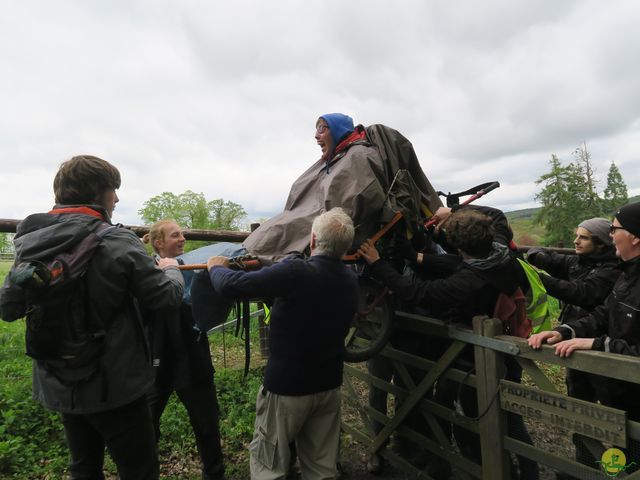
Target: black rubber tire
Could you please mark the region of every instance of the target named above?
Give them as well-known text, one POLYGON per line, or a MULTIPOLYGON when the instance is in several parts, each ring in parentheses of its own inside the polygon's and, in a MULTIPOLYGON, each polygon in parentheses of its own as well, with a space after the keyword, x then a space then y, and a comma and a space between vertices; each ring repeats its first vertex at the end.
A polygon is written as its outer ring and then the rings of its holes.
MULTIPOLYGON (((392 332, 393 306, 390 295, 386 294, 378 303, 368 315, 356 314, 345 343, 346 350, 345 355, 345 361, 354 363, 366 361, 381 351, 387 343, 392 332)), ((384 287, 378 283, 365 277, 361 277, 359 281, 359 311, 365 310, 380 293, 384 287)))

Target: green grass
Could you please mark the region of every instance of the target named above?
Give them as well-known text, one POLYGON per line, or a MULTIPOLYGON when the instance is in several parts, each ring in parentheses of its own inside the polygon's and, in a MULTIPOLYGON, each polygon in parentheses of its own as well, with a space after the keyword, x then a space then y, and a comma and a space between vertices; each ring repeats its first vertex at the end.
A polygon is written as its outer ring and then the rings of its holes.
POLYGON ((31 361, 24 354, 24 322, 18 321, 13 323, 0 322, 0 477, 5 478, 27 479, 42 478, 52 472, 62 472, 67 462, 67 456, 61 424, 57 414, 47 411, 31 399, 31 361))
POLYGON ((9 271, 12 264, 12 262, 6 261, 0 261, 0 278, 3 282, 6 275, 9 271))
POLYGON ((546 232, 546 230, 542 226, 534 224, 531 218, 520 217, 509 221, 514 234, 514 240, 517 245, 541 245, 546 232))
MULTIPOLYGON (((0 322, 0 478, 6 479, 23 480, 63 478, 66 473, 68 455, 61 423, 57 414, 46 410, 31 399, 31 360, 24 355, 24 322, 20 320, 12 323, 0 322)), ((215 376, 220 406, 220 425, 229 479, 248 479, 248 460, 246 448, 252 436, 255 416, 255 398, 262 379, 262 370, 257 345, 252 356, 252 367, 247 378, 243 378, 244 352, 237 351, 241 341, 227 333, 227 343, 229 368, 217 367, 215 376)), ((186 480, 201 478, 199 460, 192 431, 185 408, 173 394, 168 404, 161 422, 162 437, 159 444, 162 478, 186 480)), ((222 357, 221 334, 215 334, 210 337, 213 356, 222 357)), ((106 467, 108 474, 115 475, 113 464, 108 461, 106 467)))

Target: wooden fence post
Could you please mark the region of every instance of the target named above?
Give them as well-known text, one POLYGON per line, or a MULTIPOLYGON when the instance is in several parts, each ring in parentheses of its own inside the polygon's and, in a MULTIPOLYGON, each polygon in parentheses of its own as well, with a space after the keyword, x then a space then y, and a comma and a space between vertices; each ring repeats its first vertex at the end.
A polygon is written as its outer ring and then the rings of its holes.
MULTIPOLYGON (((478 424, 482 450, 482 472, 484 480, 508 480, 510 476, 510 460, 508 454, 504 448, 504 436, 507 430, 506 418, 501 409, 499 399, 499 386, 505 368, 502 355, 493 350, 476 345, 474 349, 477 387, 478 410, 480 417, 478 424)), ((473 322, 474 332, 483 336, 492 337, 503 334, 503 328, 501 320, 484 317, 474 317, 473 322)))
MULTIPOLYGON (((259 339, 261 356, 264 358, 268 358, 270 353, 268 343, 269 325, 265 322, 266 318, 265 312, 258 316, 259 339)), ((251 232, 255 231, 260 225, 260 223, 251 223, 250 228, 251 232)), ((264 311, 264 302, 257 302, 257 308, 264 311)))

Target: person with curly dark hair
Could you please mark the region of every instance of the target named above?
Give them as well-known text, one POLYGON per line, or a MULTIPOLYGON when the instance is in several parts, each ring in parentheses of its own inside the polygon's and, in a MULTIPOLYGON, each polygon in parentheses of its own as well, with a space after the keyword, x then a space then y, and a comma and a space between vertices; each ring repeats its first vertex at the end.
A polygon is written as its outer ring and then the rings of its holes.
MULTIPOLYGON (((460 323, 470 326, 474 316, 483 315, 492 316, 500 293, 513 295, 519 286, 524 293, 529 287, 526 275, 519 263, 507 246, 494 240, 493 219, 474 209, 465 208, 452 212, 439 226, 451 246, 457 250, 460 257, 454 272, 449 277, 427 280, 402 274, 380 256, 372 242, 368 240, 361 245, 358 252, 368 263, 373 276, 389 287, 397 298, 410 306, 418 307, 420 313, 452 323, 460 323)), ((465 456, 477 463, 481 463, 479 437, 465 429, 453 427, 456 442, 465 456)), ((422 351, 425 357, 436 360, 443 354, 448 346, 446 341, 425 337, 422 351)), ((521 416, 509 414, 508 425, 510 434, 530 444, 531 441, 521 416)), ((464 386, 459 396, 465 415, 472 417, 478 415, 475 392, 464 386)), ((451 407, 456 396, 457 386, 449 385, 444 381, 439 385, 436 400, 451 407)), ((521 479, 538 479, 538 467, 536 463, 523 457, 518 457, 521 479)), ((507 362, 507 379, 518 382, 522 371, 514 362, 507 362)), ((436 478, 443 478, 443 464, 437 460, 430 459, 432 468, 428 473, 436 478)), ((473 355, 463 355, 463 362, 473 365, 473 355)), ((412 253, 412 260, 420 264, 420 258, 416 259, 412 253)))
POLYGON ((512 294, 519 285, 524 292, 529 288, 525 274, 506 246, 494 241, 492 221, 489 217, 475 210, 469 209, 462 209, 453 213, 448 219, 445 226, 445 234, 449 243, 457 249, 462 260, 454 274, 446 278, 430 280, 423 280, 413 277, 404 276, 382 259, 369 239, 362 244, 358 251, 369 264, 373 275, 391 288, 395 295, 405 302, 422 307, 432 316, 445 319, 450 322, 470 324, 472 318, 477 315, 492 315, 499 292, 512 294))

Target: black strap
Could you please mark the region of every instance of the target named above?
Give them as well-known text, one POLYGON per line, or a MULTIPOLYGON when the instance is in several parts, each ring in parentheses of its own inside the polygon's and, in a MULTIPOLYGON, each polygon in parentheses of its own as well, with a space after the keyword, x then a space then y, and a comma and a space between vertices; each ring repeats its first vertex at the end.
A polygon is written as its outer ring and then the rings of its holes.
POLYGON ((487 187, 492 186, 497 182, 493 181, 491 182, 487 182, 473 187, 461 192, 455 193, 445 193, 441 191, 437 191, 437 195, 446 197, 446 202, 448 207, 453 207, 459 205, 459 201, 460 197, 468 195, 476 194, 481 190, 487 189, 487 187))
POLYGON ((236 299, 234 309, 235 311, 236 323, 234 335, 237 337, 240 335, 241 331, 242 320, 241 311, 241 305, 242 305, 240 300, 236 299))
POLYGON ((243 324, 245 347, 245 360, 244 377, 246 378, 248 374, 249 370, 250 362, 250 302, 244 299, 243 304, 243 324))

